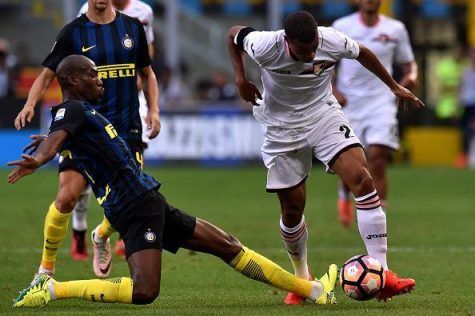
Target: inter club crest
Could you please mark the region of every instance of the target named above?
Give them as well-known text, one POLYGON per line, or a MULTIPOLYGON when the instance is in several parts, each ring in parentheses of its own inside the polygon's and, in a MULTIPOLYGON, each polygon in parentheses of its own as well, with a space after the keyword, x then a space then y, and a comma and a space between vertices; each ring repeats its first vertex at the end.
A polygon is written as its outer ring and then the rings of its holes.
POLYGON ((125 49, 129 50, 133 48, 134 44, 134 42, 132 38, 127 34, 126 35, 122 40, 122 44, 125 49))

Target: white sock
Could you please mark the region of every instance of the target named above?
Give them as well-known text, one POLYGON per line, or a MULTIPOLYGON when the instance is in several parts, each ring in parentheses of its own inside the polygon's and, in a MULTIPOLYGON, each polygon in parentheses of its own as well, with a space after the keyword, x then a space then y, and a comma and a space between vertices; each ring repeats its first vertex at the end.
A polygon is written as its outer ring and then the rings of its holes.
POLYGON ((54 286, 53 282, 56 282, 52 280, 51 280, 48 285, 48 289, 50 293, 51 299, 52 300, 56 300, 57 298, 54 288, 54 286))
POLYGON ((287 250, 295 272, 295 275, 301 278, 308 280, 310 275, 309 276, 307 261, 307 241, 308 235, 304 216, 302 216, 302 220, 297 226, 290 228, 285 226, 281 219, 280 221, 281 235, 284 242, 284 245, 287 250))
POLYGON ((388 270, 387 259, 387 240, 386 219, 386 215, 381 207, 378 194, 377 194, 376 190, 371 193, 360 197, 355 198, 357 211, 357 219, 359 231, 367 249, 368 255, 378 260, 386 271, 388 270))
POLYGON ((53 270, 47 269, 44 268, 40 265, 38 269, 38 274, 43 274, 54 275, 55 271, 53 268, 53 270))
POLYGON ((312 281, 312 289, 309 295, 309 299, 312 301, 314 301, 319 297, 322 295, 324 289, 323 288, 323 284, 319 281, 312 281))
POLYGON ((97 232, 97 231, 99 227, 98 225, 94 230, 93 234, 93 238, 96 243, 104 243, 108 240, 106 239, 100 238, 98 233, 97 232))
POLYGON ((87 209, 89 205, 92 191, 89 185, 81 194, 75 207, 73 211, 72 222, 72 226, 74 230, 79 231, 87 231, 87 209))

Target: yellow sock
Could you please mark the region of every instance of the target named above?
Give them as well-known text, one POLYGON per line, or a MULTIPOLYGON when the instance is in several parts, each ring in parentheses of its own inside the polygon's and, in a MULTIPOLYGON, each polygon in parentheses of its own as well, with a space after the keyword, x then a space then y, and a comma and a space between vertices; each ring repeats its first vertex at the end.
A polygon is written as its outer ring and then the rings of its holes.
POLYGON ((117 302, 131 304, 132 302, 133 282, 131 278, 121 277, 116 277, 118 278, 106 279, 81 280, 65 282, 53 282, 53 288, 52 299, 60 299, 79 298, 85 300, 96 302, 103 302, 110 303, 117 302))
POLYGON ((97 230, 96 231, 98 235, 97 235, 99 238, 104 240, 110 237, 110 235, 116 231, 109 222, 106 217, 104 217, 102 222, 97 226, 97 230))
POLYGON ((294 293, 302 297, 305 297, 314 300, 321 295, 323 289, 320 283, 299 278, 285 270, 275 263, 259 254, 245 247, 244 246, 240 253, 234 258, 230 264, 235 270, 252 279, 268 284, 285 291, 294 293))
POLYGON ((42 268, 50 270, 54 270, 55 262, 57 253, 60 246, 66 235, 70 214, 63 214, 58 210, 53 202, 50 206, 45 219, 44 228, 44 242, 41 265, 42 268))

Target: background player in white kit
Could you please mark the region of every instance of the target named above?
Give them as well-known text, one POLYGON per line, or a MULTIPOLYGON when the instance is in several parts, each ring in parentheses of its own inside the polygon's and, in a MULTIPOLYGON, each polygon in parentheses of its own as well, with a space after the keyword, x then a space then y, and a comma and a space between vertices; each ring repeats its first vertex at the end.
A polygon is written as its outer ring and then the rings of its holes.
MULTIPOLYGON (((333 90, 336 97, 356 134, 365 147, 370 171, 380 198, 382 207, 386 211, 386 204, 388 188, 386 171, 390 150, 399 150, 399 145, 396 98, 387 86, 356 61, 348 60, 342 60, 338 66, 337 77, 337 83, 333 90)), ((401 22, 378 13, 382 0, 359 0, 359 11, 335 21, 332 27, 356 40, 373 51, 388 72, 392 75, 393 65, 401 66, 403 75, 399 84, 409 89, 415 86, 417 78, 417 68, 406 28, 401 22)), ((341 182, 339 188, 339 196, 337 205, 340 222, 347 228, 353 221, 353 210, 349 188, 341 182)))
MULTIPOLYGON (((284 23, 284 30, 264 32, 256 31, 251 27, 234 26, 229 30, 227 39, 238 88, 243 99, 254 104, 254 116, 266 127, 265 138, 261 155, 268 170, 266 189, 271 192, 277 192, 281 206, 281 219, 280 224, 282 237, 297 276, 310 280, 307 262, 307 231, 303 214, 306 198, 305 181, 311 170, 313 155, 320 160, 348 184, 355 197, 359 230, 369 255, 379 260, 386 270, 386 285, 379 295, 379 299, 388 299, 395 295, 406 293, 414 288, 415 280, 398 277, 388 269, 386 257, 387 247, 386 216, 380 205, 379 198, 368 170, 364 152, 332 92, 331 82, 334 65, 342 58, 356 59, 385 83, 404 105, 423 106, 422 102, 408 90, 397 84, 371 51, 333 28, 319 27, 311 14, 304 11, 289 14, 284 23), (262 96, 254 84, 247 80, 243 57, 243 50, 260 66, 264 91, 262 96), (257 98, 263 100, 258 103, 257 98)), ((298 304, 305 300, 289 292, 285 300, 285 304, 298 304)))
MULTIPOLYGON (((152 8, 144 2, 139 0, 112 0, 112 4, 115 10, 127 15, 138 19, 143 25, 146 36, 150 58, 154 57, 154 36, 153 27, 154 17, 152 8)), ((72 221, 73 233, 87 230, 86 214, 92 192, 89 186, 81 196, 73 212, 72 221)), ((142 141, 145 149, 149 141, 146 118, 148 113, 148 108, 145 96, 141 86, 140 76, 138 77, 139 101, 140 105, 139 110, 142 121, 142 141)), ((125 256, 125 244, 120 238, 115 245, 115 253, 119 255, 125 256)), ((86 1, 79 11, 78 16, 86 13, 88 9, 88 4, 86 1)), ((106 235, 110 235, 112 228, 107 221, 103 221, 102 227, 109 227, 109 232, 106 232, 106 235)), ((139 157, 142 163, 143 168, 143 157, 139 157)), ((73 244, 72 253, 76 249, 73 244)), ((84 246, 79 249, 86 249, 84 246)), ((85 234, 76 234, 82 236, 85 234)))

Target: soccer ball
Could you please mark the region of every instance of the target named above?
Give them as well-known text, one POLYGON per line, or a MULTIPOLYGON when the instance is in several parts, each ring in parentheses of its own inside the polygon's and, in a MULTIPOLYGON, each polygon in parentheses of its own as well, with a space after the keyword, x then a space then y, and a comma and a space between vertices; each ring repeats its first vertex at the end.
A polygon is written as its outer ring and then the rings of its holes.
POLYGON ((357 255, 347 260, 340 271, 340 280, 343 290, 350 298, 361 301, 369 300, 375 297, 385 284, 385 274, 382 266, 379 261, 367 255, 357 255))

